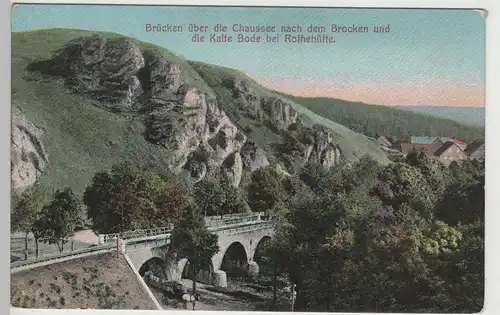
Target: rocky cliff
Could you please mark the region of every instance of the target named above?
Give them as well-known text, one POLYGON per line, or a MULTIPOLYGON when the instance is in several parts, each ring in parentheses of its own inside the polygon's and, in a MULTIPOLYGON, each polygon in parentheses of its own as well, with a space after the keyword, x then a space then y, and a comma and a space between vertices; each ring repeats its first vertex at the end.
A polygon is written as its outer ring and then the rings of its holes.
MULTIPOLYGON (((189 84, 179 64, 165 58, 159 50, 152 48, 142 48, 133 41, 125 38, 109 39, 95 36, 74 39, 56 53, 52 58, 30 64, 30 70, 63 78, 66 86, 74 93, 93 99, 97 105, 114 112, 126 112, 142 120, 146 128, 144 135, 145 139, 166 149, 170 168, 175 172, 186 169, 195 180, 200 180, 208 173, 220 173, 235 186, 239 185, 244 171, 252 172, 261 167, 269 164, 266 153, 254 143, 247 143, 247 136, 226 114, 215 93, 203 92, 194 84, 189 84)), ((262 122, 277 132, 286 131, 290 125, 298 122, 298 114, 289 103, 278 97, 267 97, 259 95, 249 82, 236 78, 230 78, 226 83, 228 88, 232 91, 234 100, 246 115, 262 122)), ((339 151, 326 129, 317 129, 314 140, 306 150, 305 160, 315 160, 327 166, 334 165, 338 159, 339 151)))
MULTIPOLYGON (((70 177, 60 176, 81 166, 78 161, 84 160, 89 169, 76 178, 76 191, 81 191, 95 172, 123 160, 146 160, 176 172, 184 171, 191 176, 193 181, 199 181, 208 174, 219 175, 235 186, 241 185, 255 170, 272 163, 285 174, 293 173, 300 166, 310 161, 331 167, 345 162, 344 151, 354 152, 348 145, 349 139, 341 137, 317 119, 297 110, 297 105, 285 97, 266 89, 250 78, 235 70, 181 59, 163 48, 120 36, 104 34, 85 36, 76 36, 80 31, 51 30, 14 36, 13 50, 17 51, 13 63, 18 75, 14 74, 14 84, 37 94, 32 106, 26 101, 27 93, 14 95, 13 100, 21 110, 27 105, 31 114, 42 115, 41 121, 52 130, 56 130, 59 143, 45 143, 56 152, 61 152, 61 146, 67 146, 76 153, 62 156, 55 154, 51 163, 53 172, 48 175, 57 179, 48 181, 45 185, 73 185, 70 177), (22 48, 28 43, 34 47, 42 47, 48 33, 56 49, 51 51, 25 52, 22 48), (101 135, 98 130, 92 130, 92 136, 85 136, 90 131, 85 128, 103 128, 101 135), (66 115, 59 123, 58 108, 66 115), (101 120, 111 126, 100 127, 101 120), (115 121, 118 129, 111 128, 115 121), (83 143, 80 137, 86 137, 83 143)), ((48 160, 40 140, 41 131, 30 127, 13 127, 13 187, 28 187, 41 175, 48 160)), ((48 187, 50 191, 60 187, 48 187)))
POLYGON ((48 157, 43 145, 42 140, 43 131, 27 119, 19 110, 14 108, 12 112, 11 157, 11 181, 12 189, 15 195, 22 194, 26 188, 34 184, 43 172, 48 162, 48 157))

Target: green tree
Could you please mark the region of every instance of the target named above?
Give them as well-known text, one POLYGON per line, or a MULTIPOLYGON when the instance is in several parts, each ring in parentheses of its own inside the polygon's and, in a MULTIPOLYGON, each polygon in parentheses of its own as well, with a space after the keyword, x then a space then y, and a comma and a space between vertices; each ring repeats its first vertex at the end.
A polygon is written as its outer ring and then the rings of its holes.
POLYGON ((219 251, 218 240, 218 236, 210 232, 207 228, 204 219, 195 204, 190 205, 192 206, 186 208, 179 220, 172 231, 171 242, 172 251, 176 253, 178 257, 186 257, 193 271, 193 282, 192 293, 196 294, 196 279, 199 269, 207 269, 211 262, 212 257, 219 251))
POLYGON ((182 213, 194 204, 194 197, 186 183, 176 177, 169 179, 164 190, 161 194, 157 203, 158 212, 157 215, 157 224, 163 225, 174 224, 181 218, 182 213))
POLYGON ((406 163, 420 170, 421 173, 429 184, 435 195, 440 196, 449 184, 451 179, 451 175, 449 170, 441 163, 438 161, 431 159, 427 153, 422 150, 412 150, 406 157, 406 163))
POLYGON ((194 185, 194 195, 199 208, 205 216, 210 215, 220 215, 221 217, 226 214, 241 212, 246 212, 246 196, 239 192, 237 188, 233 186, 225 180, 219 180, 213 177, 206 177, 202 180, 194 185))
POLYGON ((404 210, 406 205, 419 212, 421 216, 427 220, 432 220, 434 213, 434 206, 437 199, 436 193, 432 189, 425 177, 418 169, 404 163, 393 163, 381 170, 378 176, 378 181, 374 190, 384 204, 389 205, 396 211, 404 210))
POLYGON ((194 194, 196 201, 202 212, 205 216, 218 215, 222 212, 222 208, 225 202, 225 196, 219 182, 213 178, 209 177, 206 177, 194 185, 194 194))
POLYGON ((283 201, 286 195, 286 193, 282 181, 282 176, 278 172, 278 171, 271 166, 267 166, 254 171, 251 176, 251 181, 248 187, 248 201, 250 206, 254 212, 262 211, 267 212, 273 208, 278 203, 283 201))
POLYGON ((62 253, 64 249, 64 245, 67 241, 68 237, 72 236, 76 228, 80 222, 79 212, 80 208, 80 204, 79 200, 69 188, 62 190, 57 190, 54 195, 52 202, 44 208, 41 219, 37 223, 40 234, 51 244, 56 244, 62 253))
POLYGON ((190 198, 185 186, 174 180, 168 185, 166 178, 156 170, 148 167, 137 168, 127 163, 114 165, 110 172, 100 172, 95 175, 84 193, 83 200, 87 208, 87 216, 93 221, 93 229, 101 233, 115 233, 130 229, 149 228, 157 226, 164 226, 172 222, 176 215, 176 207, 183 204, 185 198, 190 198))
POLYGON ((42 211, 43 207, 43 200, 37 183, 35 185, 27 189, 22 196, 20 200, 16 205, 13 210, 11 217, 11 227, 12 231, 21 232, 25 233, 25 259, 28 259, 28 239, 29 233, 33 231, 38 214, 42 211))

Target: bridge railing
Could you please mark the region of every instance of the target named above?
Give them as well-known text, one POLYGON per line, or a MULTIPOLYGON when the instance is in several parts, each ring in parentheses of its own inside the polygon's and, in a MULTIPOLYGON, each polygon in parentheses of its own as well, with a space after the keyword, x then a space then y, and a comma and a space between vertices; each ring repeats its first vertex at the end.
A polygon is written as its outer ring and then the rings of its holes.
MULTIPOLYGON (((263 221, 257 222, 253 221, 252 223, 247 224, 243 224, 239 226, 230 227, 224 228, 224 226, 220 227, 210 227, 209 230, 213 232, 221 233, 225 235, 233 235, 245 232, 251 231, 255 231, 272 228, 274 226, 273 222, 269 221, 263 221)), ((133 240, 124 242, 124 250, 127 252, 132 251, 143 248, 150 247, 156 247, 164 245, 170 244, 170 234, 165 234, 165 237, 161 237, 148 239, 144 239, 135 241, 133 240)))
POLYGON ((240 213, 224 214, 222 218, 218 216, 211 216, 205 218, 208 220, 220 220, 235 219, 252 216, 259 215, 264 215, 264 212, 254 212, 250 213, 240 213))
POLYGON ((211 221, 207 222, 206 226, 210 228, 214 227, 214 228, 227 226, 228 225, 240 224, 248 222, 256 221, 260 221, 260 216, 256 215, 254 216, 249 217, 235 218, 229 219, 218 221, 220 220, 215 221, 211 221))
POLYGON ((163 238, 157 238, 149 240, 145 240, 138 242, 127 242, 125 245, 125 250, 126 252, 133 251, 137 249, 139 249, 149 247, 157 247, 170 244, 170 237, 167 237, 163 238))
POLYGON ((231 235, 238 234, 243 232, 254 231, 265 229, 268 229, 274 227, 274 223, 269 221, 265 221, 259 224, 245 225, 239 227, 235 227, 219 231, 219 233, 221 233, 227 235, 231 235))
MULTIPOLYGON (((11 243, 11 259, 19 259, 15 262, 11 262, 12 266, 28 264, 33 261, 39 261, 55 259, 59 257, 64 257, 68 255, 74 255, 86 252, 98 251, 104 248, 111 248, 116 246, 116 240, 120 233, 99 235, 99 245, 94 245, 69 241, 65 246, 63 251, 61 252, 56 244, 48 244, 39 239, 38 256, 36 256, 36 244, 30 243, 28 249, 29 259, 24 261, 24 254, 25 248, 24 239, 19 238, 15 238, 15 243, 11 243)), ((207 223, 207 227, 212 231, 224 234, 235 234, 247 231, 264 229, 272 227, 272 221, 261 221, 261 214, 248 216, 248 215, 238 218, 230 219, 223 221, 207 223)), ((125 232, 121 238, 124 240, 132 240, 136 238, 146 237, 150 237, 169 234, 172 230, 171 226, 159 228, 138 230, 125 232)), ((140 240, 140 243, 128 242, 127 247, 142 247, 152 245, 157 246, 157 245, 169 242, 169 237, 149 240, 140 240)), ((30 239, 31 243, 34 240, 30 239)))
MULTIPOLYGON (((151 236, 165 234, 170 233, 174 227, 170 227, 165 227, 149 229, 144 229, 129 231, 124 232, 120 237, 120 233, 102 234, 99 235, 99 244, 104 244, 117 241, 115 240, 119 237, 124 240, 129 239, 151 236)), ((209 220, 206 221, 206 226, 209 228, 216 228, 223 227, 229 225, 240 224, 253 221, 259 221, 264 213, 256 213, 251 215, 247 214, 233 214, 232 217, 224 217, 223 219, 209 220)))
POLYGON ((88 248, 94 244, 91 244, 78 241, 71 238, 58 239, 42 238, 37 239, 30 237, 29 239, 13 237, 10 242, 10 251, 11 261, 22 261, 26 260, 26 256, 30 259, 36 259, 43 257, 62 255, 83 249, 88 248), (64 244, 61 245, 61 240, 64 240, 64 244))
POLYGON ((99 243, 104 244, 112 242, 116 242, 117 237, 124 240, 137 238, 144 237, 159 235, 170 233, 172 231, 172 227, 159 227, 161 228, 145 229, 141 229, 137 230, 127 231, 123 233, 101 234, 99 236, 99 243))
POLYGON ((45 253, 44 255, 40 255, 38 258, 34 257, 27 260, 20 260, 11 262, 11 269, 20 267, 52 260, 65 258, 67 257, 79 255, 94 252, 108 250, 115 248, 115 246, 111 244, 104 244, 102 245, 96 245, 78 249, 72 250, 71 249, 60 252, 45 253))

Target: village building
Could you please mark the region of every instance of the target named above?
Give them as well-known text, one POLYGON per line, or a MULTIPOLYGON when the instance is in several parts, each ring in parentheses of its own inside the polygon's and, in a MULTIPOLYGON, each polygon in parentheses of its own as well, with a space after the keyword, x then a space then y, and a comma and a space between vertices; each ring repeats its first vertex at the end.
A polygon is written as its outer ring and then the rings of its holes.
POLYGON ((449 141, 444 144, 437 150, 434 152, 434 156, 442 163, 447 166, 451 164, 454 161, 458 163, 468 159, 468 155, 453 141, 449 141))
POLYGON ((470 159, 479 160, 484 160, 485 156, 485 145, 484 141, 480 140, 477 140, 469 144, 465 150, 465 152, 469 157, 470 159))
POLYGON ((439 161, 447 166, 454 161, 459 162, 468 159, 468 156, 455 141, 449 141, 443 144, 439 139, 437 142, 425 144, 414 144, 409 142, 399 141, 395 144, 395 149, 406 155, 410 152, 414 150, 419 150, 423 151, 430 157, 439 161))
POLYGON ((463 150, 467 147, 466 143, 460 140, 457 140, 456 137, 438 137, 416 136, 412 136, 410 139, 410 143, 415 144, 433 144, 437 143, 444 144, 450 141, 454 142, 458 146, 463 150))
POLYGON ((432 144, 440 142, 440 138, 438 137, 417 136, 411 136, 410 139, 410 143, 412 144, 425 145, 432 144))
POLYGON ((414 150, 421 150, 428 154, 430 156, 434 155, 434 153, 443 145, 439 142, 440 143, 420 144, 415 144, 401 141, 397 143, 395 148, 399 151, 405 155, 414 150))

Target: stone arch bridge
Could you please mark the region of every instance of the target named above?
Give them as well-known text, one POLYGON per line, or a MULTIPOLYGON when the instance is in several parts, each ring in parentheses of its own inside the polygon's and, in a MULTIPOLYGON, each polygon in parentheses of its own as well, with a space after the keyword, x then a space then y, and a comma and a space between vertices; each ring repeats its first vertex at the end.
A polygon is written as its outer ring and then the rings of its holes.
MULTIPOLYGON (((235 219, 211 221, 208 225, 209 230, 218 235, 219 252, 213 256, 208 270, 199 270, 197 279, 201 282, 222 287, 227 287, 227 279, 226 272, 235 267, 254 275, 259 273, 259 266, 255 260, 266 241, 270 240, 274 235, 273 221, 262 220, 262 214, 235 219)), ((183 277, 191 278, 189 274, 190 268, 186 258, 180 257, 174 257, 169 254, 170 234, 168 230, 150 233, 155 235, 125 239, 121 241, 121 250, 130 260, 142 276, 146 270, 152 269, 169 280, 179 281, 183 277)))

